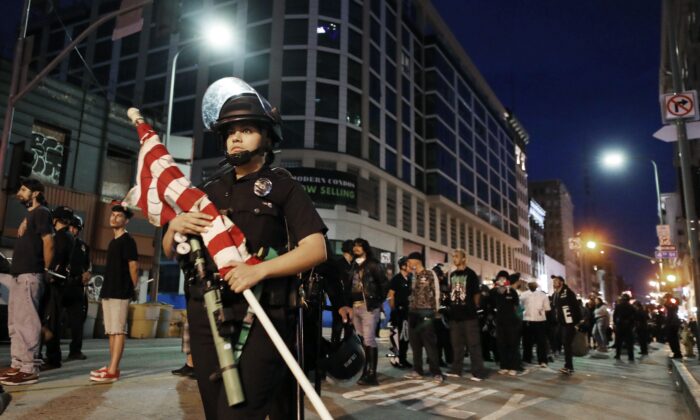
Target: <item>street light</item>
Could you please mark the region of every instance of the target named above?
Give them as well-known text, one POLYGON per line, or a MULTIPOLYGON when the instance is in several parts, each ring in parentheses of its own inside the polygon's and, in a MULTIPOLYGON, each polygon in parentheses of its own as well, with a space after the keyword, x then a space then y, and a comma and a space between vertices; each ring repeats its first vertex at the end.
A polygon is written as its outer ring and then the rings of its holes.
POLYGON ((668 274, 666 278, 668 282, 674 283, 677 279, 677 276, 673 274, 668 274))
MULTIPOLYGON (((603 167, 614 170, 622 169, 627 160, 626 154, 618 150, 611 150, 603 153, 600 160, 603 167)), ((649 159, 650 163, 652 164, 654 176, 657 201, 657 212, 659 220, 659 224, 663 225, 662 207, 660 193, 658 167, 656 163, 653 159, 649 159)))
POLYGON ((586 242, 586 247, 590 249, 595 249, 597 247, 597 243, 594 241, 591 240, 586 242))
MULTIPOLYGON (((215 50, 220 51, 232 45, 234 38, 234 33, 230 25, 222 21, 213 21, 206 25, 203 29, 202 33, 205 44, 215 50)), ((187 48, 198 43, 190 43, 177 51, 173 58, 171 69, 171 74, 169 86, 169 95, 167 117, 166 136, 164 144, 167 148, 171 133, 172 114, 177 63, 180 54, 187 48)))

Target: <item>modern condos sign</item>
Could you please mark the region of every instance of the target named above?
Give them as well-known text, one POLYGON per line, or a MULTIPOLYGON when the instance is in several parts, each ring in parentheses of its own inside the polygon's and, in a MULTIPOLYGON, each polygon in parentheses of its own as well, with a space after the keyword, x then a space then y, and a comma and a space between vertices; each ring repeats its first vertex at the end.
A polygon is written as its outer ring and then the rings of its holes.
POLYGON ((357 207, 357 179, 355 175, 335 171, 311 168, 306 168, 298 167, 296 168, 287 168, 297 182, 299 182, 315 204, 328 205, 344 205, 350 207, 357 207))

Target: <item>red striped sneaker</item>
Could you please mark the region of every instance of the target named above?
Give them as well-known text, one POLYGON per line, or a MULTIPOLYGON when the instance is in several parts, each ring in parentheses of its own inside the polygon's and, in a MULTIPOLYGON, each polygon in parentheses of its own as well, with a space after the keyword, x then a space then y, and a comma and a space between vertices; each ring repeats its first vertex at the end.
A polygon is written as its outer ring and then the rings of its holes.
POLYGON ((19 373, 21 369, 11 367, 8 367, 0 369, 0 380, 3 380, 15 375, 19 373))
POLYGON ((111 374, 107 371, 104 371, 97 375, 90 376, 90 380, 95 382, 106 383, 110 383, 115 382, 119 379, 120 375, 120 371, 118 369, 115 374, 111 374))

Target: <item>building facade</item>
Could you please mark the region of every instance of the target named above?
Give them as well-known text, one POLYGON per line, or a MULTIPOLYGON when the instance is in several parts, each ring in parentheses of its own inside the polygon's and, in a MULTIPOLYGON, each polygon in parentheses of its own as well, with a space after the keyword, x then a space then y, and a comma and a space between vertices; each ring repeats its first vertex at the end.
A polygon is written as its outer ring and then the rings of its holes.
POLYGON ((565 185, 559 180, 549 180, 543 181, 529 182, 530 196, 542 206, 546 213, 544 228, 546 254, 563 264, 566 268, 568 284, 578 293, 583 292, 577 255, 569 246, 569 239, 574 237, 573 204, 571 197, 565 185))
MULTIPOLYGON (((337 247, 341 240, 363 236, 379 251, 383 261, 394 263, 398 256, 414 251, 424 251, 428 265, 447 261, 451 248, 465 248, 469 264, 486 279, 503 269, 530 274, 527 178, 524 164, 527 135, 514 116, 501 103, 428 0, 379 1, 259 0, 212 1, 160 2, 143 9, 144 30, 112 43, 110 26, 104 27, 79 47, 100 86, 117 101, 130 101, 154 117, 166 117, 167 94, 173 57, 178 53, 172 119, 172 133, 195 138, 193 178, 198 181, 216 167, 221 158, 220 142, 203 129, 200 113, 202 94, 208 85, 222 77, 235 76, 246 80, 280 109, 284 118, 284 141, 275 163, 290 170, 311 194, 329 229, 328 235, 337 247), (236 44, 224 55, 211 53, 201 43, 201 26, 210 22, 216 15, 238 29, 236 44)), ((117 1, 74 2, 71 17, 63 20, 72 37, 98 15, 119 6, 117 1)), ((37 67, 66 43, 62 26, 47 24, 34 27, 37 67)), ((53 74, 57 79, 82 83, 84 73, 81 61, 72 57, 53 74)))
POLYGON ((530 235, 531 265, 532 268, 531 275, 539 284, 547 284, 547 276, 545 262, 546 251, 545 244, 545 226, 546 212, 536 201, 531 199, 529 209, 529 231, 530 235))

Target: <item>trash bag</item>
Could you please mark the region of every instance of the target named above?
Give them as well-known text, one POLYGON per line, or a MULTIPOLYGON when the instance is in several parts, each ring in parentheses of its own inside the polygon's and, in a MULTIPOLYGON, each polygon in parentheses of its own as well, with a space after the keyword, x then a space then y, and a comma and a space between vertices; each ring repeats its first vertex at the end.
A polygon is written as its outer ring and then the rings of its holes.
POLYGON ((580 357, 587 355, 588 351, 588 341, 587 334, 577 329, 575 332, 574 338, 572 344, 572 350, 573 356, 580 357))

